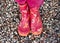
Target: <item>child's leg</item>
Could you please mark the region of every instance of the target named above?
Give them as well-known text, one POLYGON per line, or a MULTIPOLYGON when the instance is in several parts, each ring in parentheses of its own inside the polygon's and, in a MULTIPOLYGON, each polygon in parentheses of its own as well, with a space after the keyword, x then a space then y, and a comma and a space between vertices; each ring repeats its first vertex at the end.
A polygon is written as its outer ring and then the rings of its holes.
POLYGON ((27 0, 27 2, 30 8, 35 7, 39 7, 43 4, 44 0, 27 0))
POLYGON ((18 27, 18 31, 19 35, 23 36, 27 36, 28 35, 30 31, 29 22, 29 15, 27 3, 21 4, 20 5, 20 1, 17 1, 18 5, 19 3, 20 10, 22 17, 22 18, 18 27))
POLYGON ((24 4, 26 1, 27 0, 14 0, 19 4, 24 4))

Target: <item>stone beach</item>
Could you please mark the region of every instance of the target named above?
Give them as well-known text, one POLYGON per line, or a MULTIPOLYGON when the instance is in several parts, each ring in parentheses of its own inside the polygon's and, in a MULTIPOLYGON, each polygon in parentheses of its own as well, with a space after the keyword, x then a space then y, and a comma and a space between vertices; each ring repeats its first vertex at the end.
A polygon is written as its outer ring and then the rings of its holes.
POLYGON ((19 12, 19 8, 17 3, 13 0, 0 0, 0 43, 60 43, 60 5, 59 0, 45 0, 44 4, 40 7, 40 13, 42 18, 43 24, 43 31, 41 35, 35 36, 32 34, 30 34, 26 37, 19 36, 18 32, 17 31, 17 27, 19 23, 19 19, 20 21, 19 16, 20 15, 22 14, 19 12))

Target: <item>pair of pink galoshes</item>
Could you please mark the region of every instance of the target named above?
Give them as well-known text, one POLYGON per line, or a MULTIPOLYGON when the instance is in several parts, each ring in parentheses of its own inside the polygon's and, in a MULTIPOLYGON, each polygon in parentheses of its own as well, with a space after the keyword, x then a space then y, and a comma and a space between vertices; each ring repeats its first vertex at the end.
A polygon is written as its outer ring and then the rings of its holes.
POLYGON ((19 4, 20 10, 22 17, 20 23, 18 27, 18 32, 20 36, 26 36, 30 33, 32 33, 34 35, 40 35, 42 33, 43 27, 42 22, 39 11, 39 7, 35 6, 37 7, 29 7, 27 3, 26 2, 23 4, 19 4))
POLYGON ((20 23, 18 27, 18 32, 20 36, 26 36, 30 33, 32 33, 34 35, 40 35, 41 34, 43 29, 42 22, 39 11, 39 7, 43 4, 44 0, 15 0, 19 5, 20 11, 22 16, 20 17, 22 17, 20 23))

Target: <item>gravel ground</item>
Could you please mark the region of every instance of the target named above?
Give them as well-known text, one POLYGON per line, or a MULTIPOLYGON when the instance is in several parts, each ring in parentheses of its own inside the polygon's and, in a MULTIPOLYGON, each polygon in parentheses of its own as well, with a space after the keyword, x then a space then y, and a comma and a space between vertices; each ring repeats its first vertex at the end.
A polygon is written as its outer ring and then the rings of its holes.
POLYGON ((18 5, 15 1, 14 3, 14 0, 0 0, 0 43, 60 43, 60 12, 59 14, 60 10, 60 4, 58 0, 45 0, 44 5, 43 5, 40 7, 40 11, 43 22, 44 29, 42 34, 38 36, 33 36, 35 35, 30 34, 26 37, 22 37, 18 35, 20 34, 17 33, 17 27, 19 23, 19 19, 20 21, 19 16, 20 14, 18 5))

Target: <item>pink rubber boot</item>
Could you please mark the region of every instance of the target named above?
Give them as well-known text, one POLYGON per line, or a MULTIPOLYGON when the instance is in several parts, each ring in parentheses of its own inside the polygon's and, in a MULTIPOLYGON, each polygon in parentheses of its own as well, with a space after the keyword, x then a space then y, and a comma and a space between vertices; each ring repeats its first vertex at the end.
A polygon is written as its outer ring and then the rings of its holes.
POLYGON ((18 27, 18 31, 19 35, 23 36, 27 36, 28 35, 30 31, 29 22, 29 14, 27 4, 23 4, 25 5, 20 5, 20 9, 22 16, 22 18, 18 27))
POLYGON ((31 24, 31 33, 34 35, 40 35, 42 32, 43 28, 42 21, 39 11, 39 7, 43 4, 44 0, 28 0, 28 4, 30 8, 30 12, 31 24))
POLYGON ((38 8, 34 8, 30 9, 31 21, 31 31, 33 35, 37 35, 41 34, 42 30, 43 30, 42 21, 39 13, 38 8))

